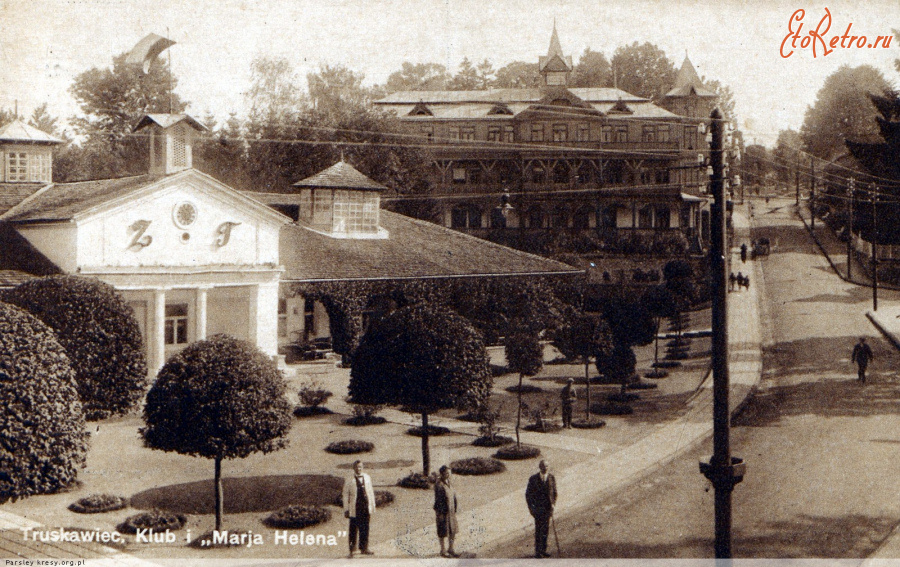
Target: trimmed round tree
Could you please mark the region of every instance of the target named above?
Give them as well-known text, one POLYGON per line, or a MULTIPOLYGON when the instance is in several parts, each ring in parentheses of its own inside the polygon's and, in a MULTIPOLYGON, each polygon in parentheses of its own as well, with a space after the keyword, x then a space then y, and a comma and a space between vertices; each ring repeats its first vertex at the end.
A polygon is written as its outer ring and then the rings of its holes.
POLYGON ((215 529, 221 529, 224 498, 221 475, 221 464, 224 459, 243 458, 257 452, 269 453, 283 448, 287 442, 283 437, 291 427, 291 405, 286 396, 286 383, 274 361, 250 343, 225 335, 215 335, 207 340, 195 342, 173 357, 164 365, 148 394, 144 410, 145 427, 140 430, 146 446, 155 449, 214 459, 215 529))
POLYGON ((508 369, 519 374, 519 379, 517 393, 517 417, 515 430, 517 447, 521 447, 520 436, 522 405, 522 389, 524 376, 535 376, 543 367, 543 348, 537 336, 533 333, 514 333, 506 338, 505 353, 508 369))
POLYGON ((564 356, 571 359, 580 358, 584 364, 586 387, 586 420, 590 421, 591 394, 589 372, 589 366, 592 357, 597 361, 609 356, 613 349, 614 338, 609 325, 603 317, 596 315, 584 313, 579 313, 573 310, 568 313, 566 319, 566 324, 555 332, 552 344, 557 347, 564 356))
POLYGON ((113 287, 98 280, 69 275, 35 278, 6 293, 4 300, 26 310, 51 328, 66 352, 74 370, 77 390, 87 420, 97 420, 126 413, 137 405, 143 396, 147 385, 147 370, 140 329, 131 309, 116 292, 113 287))
POLYGON ((416 304, 395 311, 377 323, 364 335, 354 355, 349 386, 349 396, 352 403, 401 406, 405 411, 421 415, 423 430, 421 441, 424 475, 430 474, 428 415, 441 409, 455 408, 462 411, 474 409, 487 400, 492 384, 487 355, 481 335, 466 320, 452 312, 425 304, 416 304))
POLYGON ((75 386, 74 374, 64 350, 48 327, 25 311, 8 304, 0 303, 0 449, 0 502, 36 494, 52 493, 74 483, 78 469, 84 465, 88 442, 83 413, 75 386))
POLYGON ((654 335, 655 340, 654 359, 654 368, 658 361, 658 354, 659 332, 660 325, 663 318, 672 317, 676 315, 678 311, 678 304, 676 296, 666 287, 662 285, 657 285, 647 289, 643 295, 641 300, 649 314, 653 317, 655 330, 654 335))
POLYGON ((624 394, 627 389, 628 382, 635 372, 636 362, 636 356, 632 347, 626 344, 617 343, 608 356, 602 357, 598 357, 596 364, 598 372, 604 375, 609 379, 617 381, 621 384, 621 393, 624 394))

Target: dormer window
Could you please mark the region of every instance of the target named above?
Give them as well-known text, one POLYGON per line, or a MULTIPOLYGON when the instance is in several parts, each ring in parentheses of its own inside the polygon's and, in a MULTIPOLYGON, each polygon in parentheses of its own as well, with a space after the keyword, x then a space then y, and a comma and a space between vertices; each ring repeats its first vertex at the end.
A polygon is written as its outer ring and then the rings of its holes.
POLYGON ((48 183, 52 181, 52 147, 63 142, 17 119, 0 129, 0 182, 11 182, 48 183))

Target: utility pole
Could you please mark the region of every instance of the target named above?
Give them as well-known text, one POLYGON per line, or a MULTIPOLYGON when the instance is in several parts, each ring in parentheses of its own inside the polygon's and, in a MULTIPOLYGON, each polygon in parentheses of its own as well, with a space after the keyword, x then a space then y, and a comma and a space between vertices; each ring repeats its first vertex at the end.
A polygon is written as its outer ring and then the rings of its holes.
POLYGON ((712 346, 714 453, 709 463, 700 462, 700 472, 713 484, 715 492, 715 558, 720 559, 731 559, 732 497, 733 486, 743 480, 744 468, 743 460, 731 457, 730 448, 729 383, 728 364, 727 301, 727 270, 725 241, 725 203, 723 173, 723 121, 721 112, 716 108, 711 114, 712 142, 710 150, 710 159, 713 172, 710 181, 710 187, 714 200, 711 208, 710 279, 712 298, 712 346))
POLYGON ((811 179, 810 180, 810 201, 811 223, 811 230, 815 233, 815 179, 814 156, 810 156, 811 179))
POLYGON ((798 151, 797 160, 795 166, 795 182, 796 200, 796 204, 799 208, 800 202, 800 177, 799 173, 800 165, 800 156, 798 151))
POLYGON ((853 233, 853 210, 854 188, 854 179, 849 179, 848 192, 848 205, 849 209, 848 222, 849 231, 847 243, 847 279, 851 281, 852 251, 854 234, 853 233))
POLYGON ((874 184, 869 185, 873 191, 871 195, 873 207, 873 223, 872 248, 873 294, 873 311, 877 311, 878 303, 878 299, 877 295, 878 289, 878 236, 877 213, 877 201, 878 194, 874 184))

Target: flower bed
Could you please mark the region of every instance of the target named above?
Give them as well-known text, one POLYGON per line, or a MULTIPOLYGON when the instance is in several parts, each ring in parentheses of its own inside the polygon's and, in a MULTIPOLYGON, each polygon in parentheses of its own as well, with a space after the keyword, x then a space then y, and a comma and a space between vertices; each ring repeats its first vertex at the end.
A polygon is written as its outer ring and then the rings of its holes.
POLYGON ((357 426, 357 427, 361 426, 378 425, 386 423, 387 419, 383 417, 375 415, 354 415, 354 416, 347 418, 342 421, 343 425, 357 426))
POLYGON ((433 485, 433 480, 429 477, 421 473, 414 472, 398 481, 397 485, 404 488, 417 489, 428 489, 433 485))
MULTIPOLYGON (((446 427, 433 425, 428 425, 428 436, 439 436, 446 435, 451 433, 450 429, 446 427)), ((422 437, 424 432, 423 428, 420 426, 410 428, 405 432, 408 434, 414 436, 422 437)))
POLYGON ((538 457, 541 453, 540 449, 536 447, 525 445, 518 446, 514 445, 509 445, 498 450, 493 456, 495 459, 510 460, 521 460, 538 457))
POLYGON ((578 429, 596 429, 601 428, 606 426, 606 422, 602 420, 593 420, 588 421, 582 420, 572 420, 572 427, 578 429))
POLYGON ((523 394, 535 393, 539 393, 544 391, 541 387, 530 384, 523 384, 520 388, 517 384, 505 388, 506 391, 512 393, 517 393, 521 392, 523 394))
POLYGON ((333 411, 325 407, 319 406, 307 406, 301 405, 294 408, 293 415, 298 418, 313 417, 323 415, 328 415, 333 413, 333 411))
POLYGON ((605 403, 600 403, 592 404, 590 409, 591 413, 598 415, 619 416, 626 415, 630 415, 634 412, 633 408, 629 405, 621 403, 607 402, 605 403))
POLYGON ((450 467, 454 474, 463 475, 484 475, 500 473, 506 470, 506 466, 501 461, 490 458, 475 457, 464 459, 451 462, 450 467))
POLYGON ((274 512, 264 519, 263 522, 266 526, 271 528, 300 529, 320 524, 329 521, 331 517, 331 513, 328 509, 318 506, 291 505, 274 512))
POLYGON ((515 442, 512 438, 500 435, 496 435, 492 437, 488 436, 477 437, 472 443, 473 446, 484 447, 498 447, 515 442))
POLYGON ((116 527, 120 533, 135 534, 140 529, 151 529, 156 532, 168 530, 172 531, 179 530, 183 527, 186 521, 186 516, 163 510, 154 509, 150 511, 142 513, 129 517, 116 527))
POLYGON ((368 441, 356 440, 344 440, 330 443, 325 449, 325 451, 335 454, 341 454, 341 455, 362 453, 372 451, 374 448, 374 444, 368 441))
POLYGON ((69 505, 68 509, 74 512, 84 514, 100 513, 122 509, 126 507, 128 503, 127 499, 120 496, 105 494, 92 494, 77 501, 69 505))

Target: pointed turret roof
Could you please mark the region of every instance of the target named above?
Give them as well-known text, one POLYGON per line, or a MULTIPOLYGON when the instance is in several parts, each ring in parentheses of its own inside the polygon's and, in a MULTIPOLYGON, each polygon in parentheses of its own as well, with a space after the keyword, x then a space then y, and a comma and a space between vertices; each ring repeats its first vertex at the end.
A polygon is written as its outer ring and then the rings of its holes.
POLYGON ((539 58, 539 71, 572 71, 573 65, 571 56, 564 56, 557 32, 555 20, 554 19, 553 29, 551 37, 550 45, 548 49, 547 56, 539 58))
POLYGON ((665 95, 672 97, 696 95, 702 97, 714 97, 718 95, 705 87, 690 60, 687 54, 676 76, 674 88, 665 95))
POLYGON ((62 144, 64 141, 52 136, 17 119, 0 129, 0 142, 26 143, 49 144, 62 144))

